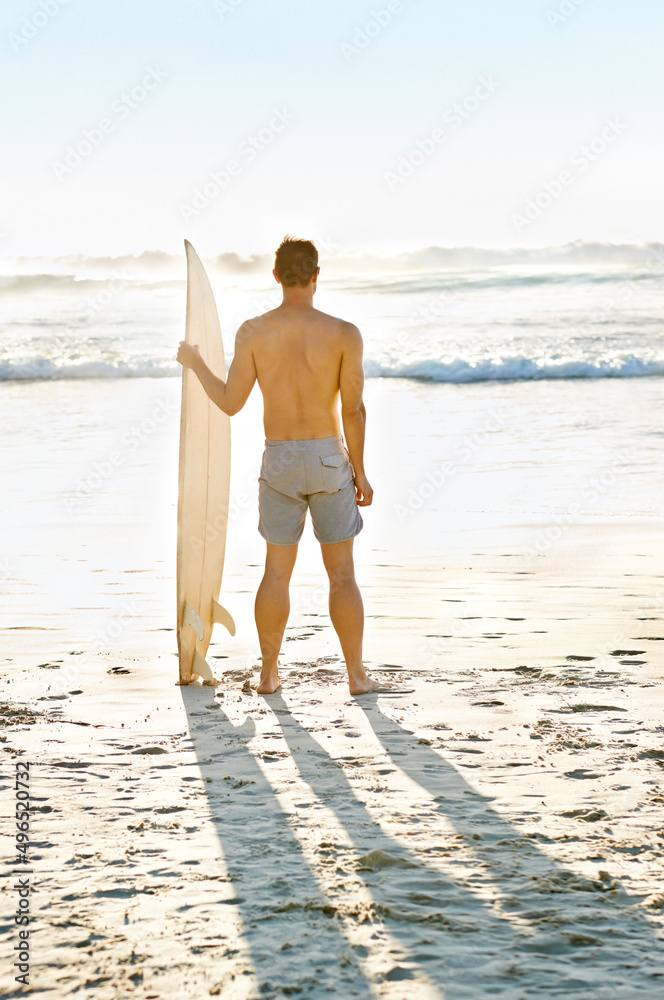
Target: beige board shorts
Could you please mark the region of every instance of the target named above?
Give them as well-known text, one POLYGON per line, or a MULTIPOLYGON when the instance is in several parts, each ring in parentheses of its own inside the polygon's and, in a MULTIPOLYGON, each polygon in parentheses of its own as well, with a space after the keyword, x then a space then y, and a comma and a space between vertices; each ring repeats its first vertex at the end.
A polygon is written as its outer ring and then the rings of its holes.
POLYGON ((259 479, 259 531, 266 541, 275 545, 293 545, 301 539, 308 508, 311 513, 315 537, 322 544, 333 544, 349 540, 362 531, 363 521, 357 506, 353 469, 341 435, 319 439, 266 441, 259 479))

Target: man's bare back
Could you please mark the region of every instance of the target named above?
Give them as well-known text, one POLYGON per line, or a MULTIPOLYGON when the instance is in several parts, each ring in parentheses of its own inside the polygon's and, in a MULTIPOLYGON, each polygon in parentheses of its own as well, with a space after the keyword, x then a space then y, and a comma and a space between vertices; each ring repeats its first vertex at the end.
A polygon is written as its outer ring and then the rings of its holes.
POLYGON ((345 347, 347 356, 360 332, 352 325, 313 308, 294 308, 283 305, 245 324, 241 331, 247 337, 247 345, 253 357, 257 380, 264 398, 264 423, 266 438, 273 440, 293 440, 331 437, 341 433, 339 409, 340 376, 345 347))

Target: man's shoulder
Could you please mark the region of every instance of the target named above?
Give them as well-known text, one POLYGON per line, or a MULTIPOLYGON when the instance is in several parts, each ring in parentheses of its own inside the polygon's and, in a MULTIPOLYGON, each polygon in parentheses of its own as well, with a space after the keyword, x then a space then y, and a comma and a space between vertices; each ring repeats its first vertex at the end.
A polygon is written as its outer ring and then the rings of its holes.
POLYGON ((362 343, 362 337, 359 328, 351 322, 340 319, 340 337, 345 348, 354 348, 361 347, 362 343))
POLYGON ((317 316, 321 322, 325 324, 336 333, 346 340, 361 339, 360 331, 356 325, 339 317, 334 316, 317 310, 317 316))
POLYGON ((243 342, 250 342, 266 330, 269 323, 269 317, 274 313, 274 309, 270 311, 250 318, 244 321, 239 328, 237 334, 237 339, 243 342))

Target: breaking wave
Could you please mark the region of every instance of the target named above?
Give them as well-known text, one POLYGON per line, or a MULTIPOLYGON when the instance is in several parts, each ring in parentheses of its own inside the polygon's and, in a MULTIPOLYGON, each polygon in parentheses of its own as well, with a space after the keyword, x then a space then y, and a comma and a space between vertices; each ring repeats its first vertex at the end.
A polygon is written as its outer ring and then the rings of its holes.
POLYGON ((555 379, 631 378, 664 374, 664 358, 647 360, 633 357, 605 360, 536 360, 523 356, 513 357, 472 362, 456 359, 444 362, 428 359, 402 364, 385 365, 367 360, 365 367, 367 377, 385 377, 449 383, 463 383, 497 381, 523 381, 555 379))
MULTIPOLYGON (((426 359, 404 363, 382 363, 369 358, 365 362, 366 378, 398 378, 430 382, 459 384, 494 381, 521 381, 565 379, 637 378, 664 374, 664 359, 645 359, 633 356, 599 360, 534 360, 525 356, 516 356, 496 359, 471 361, 460 359, 444 361, 426 359)), ((30 362, 0 362, 0 381, 29 381, 75 379, 137 378, 161 378, 179 376, 181 369, 175 362, 152 359, 69 361, 57 362, 43 357, 30 362)))

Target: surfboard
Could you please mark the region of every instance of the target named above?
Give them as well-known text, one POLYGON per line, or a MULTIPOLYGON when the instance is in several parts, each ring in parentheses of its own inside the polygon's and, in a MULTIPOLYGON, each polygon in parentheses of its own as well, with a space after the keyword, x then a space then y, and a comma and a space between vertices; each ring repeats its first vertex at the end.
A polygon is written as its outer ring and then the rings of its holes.
MULTIPOLYGON (((230 489, 230 418, 209 399, 193 371, 183 368, 179 458, 177 552, 177 634, 179 660, 179 684, 188 684, 199 678, 209 686, 217 683, 206 658, 214 624, 220 622, 234 635, 235 626, 231 615, 218 603, 224 566, 230 489)), ((203 357, 212 371, 223 377, 225 372, 224 350, 215 299, 205 270, 192 245, 185 240, 187 267, 187 294, 185 342, 198 346, 203 357)))

